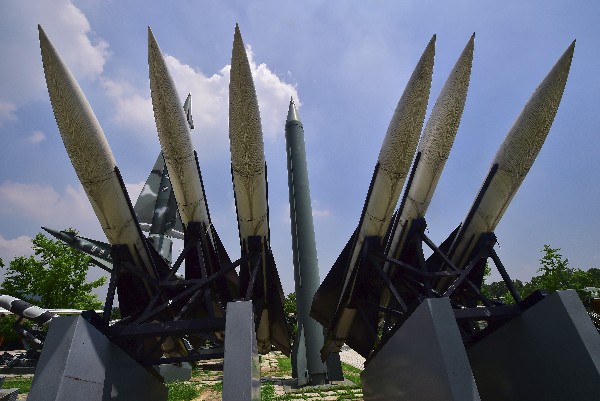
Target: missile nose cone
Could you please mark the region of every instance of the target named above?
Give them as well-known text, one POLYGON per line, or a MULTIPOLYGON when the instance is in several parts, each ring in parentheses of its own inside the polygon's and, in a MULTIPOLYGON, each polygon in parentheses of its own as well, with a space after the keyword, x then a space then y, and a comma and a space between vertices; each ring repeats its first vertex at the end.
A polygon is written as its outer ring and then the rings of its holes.
POLYGON ((300 121, 299 115, 296 107, 292 97, 290 101, 290 103, 286 122, 296 121, 300 121))
POLYGON ((428 102, 433 71, 436 35, 433 35, 416 66, 398 103, 389 126, 378 158, 380 165, 389 170, 392 174, 405 177, 412 160, 423 124, 428 102))
POLYGON ((233 168, 245 171, 249 174, 264 170, 264 147, 259 108, 252 73, 239 28, 236 27, 233 44, 231 63, 229 91, 229 130, 231 157, 233 168))
POLYGON ((41 27, 39 26, 40 46, 44 71, 49 95, 56 120, 63 142, 78 176, 82 182, 95 182, 114 170, 116 164, 103 132, 89 104, 75 78, 50 41, 41 27))

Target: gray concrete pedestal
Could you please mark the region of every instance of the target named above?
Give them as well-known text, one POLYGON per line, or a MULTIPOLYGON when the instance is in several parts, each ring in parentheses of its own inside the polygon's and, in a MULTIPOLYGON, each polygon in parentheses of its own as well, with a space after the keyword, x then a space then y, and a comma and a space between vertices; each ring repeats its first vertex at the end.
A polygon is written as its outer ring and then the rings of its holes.
POLYGON ((28 397, 28 401, 59 401, 63 400, 76 401, 103 401, 112 400, 135 401, 167 401, 167 389, 157 374, 153 374, 143 367, 107 338, 81 316, 56 317, 51 321, 49 330, 28 397))
POLYGON ((364 401, 386 401, 399 400, 422 401, 480 401, 467 356, 449 300, 445 298, 439 299, 427 299, 416 309, 408 319, 369 362, 361 375, 364 401))
POLYGON ((260 366, 253 317, 252 301, 238 301, 227 303, 226 319, 223 376, 223 401, 260 401, 260 366))
POLYGON ((600 335, 591 321, 576 292, 569 290, 553 293, 470 348, 468 354, 476 381, 483 400, 488 401, 529 401, 533 400, 556 401, 600 401, 600 335))

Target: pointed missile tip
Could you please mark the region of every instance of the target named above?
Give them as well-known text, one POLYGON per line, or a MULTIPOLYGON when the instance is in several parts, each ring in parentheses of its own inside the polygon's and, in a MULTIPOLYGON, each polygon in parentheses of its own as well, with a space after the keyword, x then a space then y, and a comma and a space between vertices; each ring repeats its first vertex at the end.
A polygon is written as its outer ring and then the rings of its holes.
POLYGON ((291 98, 286 122, 295 121, 300 121, 299 115, 294 103, 293 98, 291 98))
POLYGON ((149 45, 153 43, 156 43, 156 40, 152 30, 150 26, 148 26, 148 41, 149 45))
POLYGON ((38 31, 40 43, 45 43, 43 44, 49 43, 49 40, 45 32, 40 24, 38 24, 38 31))

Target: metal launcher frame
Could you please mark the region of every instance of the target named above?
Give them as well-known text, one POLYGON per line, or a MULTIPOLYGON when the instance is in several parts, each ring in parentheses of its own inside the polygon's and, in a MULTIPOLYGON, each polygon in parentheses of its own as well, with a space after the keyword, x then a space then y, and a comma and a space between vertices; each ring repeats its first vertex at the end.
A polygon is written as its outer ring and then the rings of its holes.
POLYGON ((155 279, 135 266, 123 257, 128 255, 123 246, 115 245, 111 249, 113 264, 106 301, 102 316, 92 311, 86 311, 81 315, 113 341, 119 345, 143 366, 221 358, 224 356, 224 343, 222 335, 225 331, 225 313, 227 301, 233 301, 223 290, 224 276, 238 267, 246 265, 251 268, 248 286, 240 300, 251 300, 253 294, 254 282, 261 264, 260 250, 250 253, 212 273, 205 262, 205 248, 201 245, 207 241, 207 231, 199 224, 191 223, 186 231, 184 249, 165 275, 159 279, 155 279), (140 279, 154 291, 152 297, 142 312, 126 317, 109 327, 109 321, 119 278, 124 273, 130 273, 140 279), (171 336, 181 337, 193 335, 203 339, 201 346, 194 346, 188 341, 184 341, 188 355, 166 357, 157 355, 161 345, 171 336), (191 257, 199 261, 200 278, 177 279, 175 274, 186 259, 191 257), (147 339, 154 339, 151 348, 147 346, 147 339), (199 314, 196 306, 200 304, 204 307, 199 314), (168 313, 172 314, 172 319, 164 319, 168 313))
POLYGON ((459 269, 451 262, 446 253, 450 245, 448 241, 437 247, 425 233, 426 223, 424 219, 415 219, 412 224, 408 236, 407 245, 400 260, 390 259, 382 250, 380 237, 369 237, 365 240, 361 253, 359 273, 363 278, 357 277, 355 291, 351 303, 369 328, 373 349, 368 359, 375 355, 421 303, 428 298, 449 298, 465 347, 470 346, 544 298, 545 293, 537 291, 524 300, 520 296, 493 247, 497 240, 493 232, 481 235, 468 264, 464 269, 459 269), (488 257, 492 259, 515 303, 508 304, 486 297, 481 290, 484 272, 488 257), (381 292, 389 291, 390 297, 389 305, 383 306, 380 300, 381 292), (423 251, 423 243, 434 252, 427 260, 423 251), (383 267, 387 264, 396 268, 390 277, 383 267), (440 287, 442 279, 446 284, 440 287))

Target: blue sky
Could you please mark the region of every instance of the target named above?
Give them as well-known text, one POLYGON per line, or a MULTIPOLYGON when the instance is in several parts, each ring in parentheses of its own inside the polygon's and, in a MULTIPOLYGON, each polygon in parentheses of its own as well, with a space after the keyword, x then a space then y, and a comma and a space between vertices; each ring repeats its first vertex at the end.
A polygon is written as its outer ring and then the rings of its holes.
POLYGON ((437 34, 435 66, 428 114, 460 52, 474 31, 476 35, 473 71, 465 109, 456 140, 427 215, 430 236, 439 243, 462 221, 474 200, 498 147, 530 95, 573 39, 577 39, 572 68, 560 108, 545 145, 497 229, 499 254, 512 277, 527 280, 535 273, 543 244, 560 247, 572 266, 585 269, 600 266, 599 240, 600 116, 600 52, 599 3, 595 1, 405 1, 213 1, 191 2, 25 0, 0 3, 0 119, 0 255, 7 263, 13 256, 30 253, 30 239, 44 226, 60 229, 75 227, 85 236, 103 239, 103 235, 62 145, 45 86, 36 26, 40 23, 75 75, 101 123, 134 200, 160 151, 150 101, 147 60, 147 26, 151 27, 163 52, 182 99, 191 91, 196 128, 191 132, 199 157, 212 219, 232 259, 240 255, 230 170, 227 121, 229 65, 235 23, 239 23, 245 43, 249 47, 261 113, 268 167, 270 218, 272 245, 285 292, 293 291, 293 282, 284 129, 290 95, 300 102, 299 112, 304 126, 321 280, 327 273, 358 222, 376 160, 391 116, 414 66, 432 35, 437 34))

